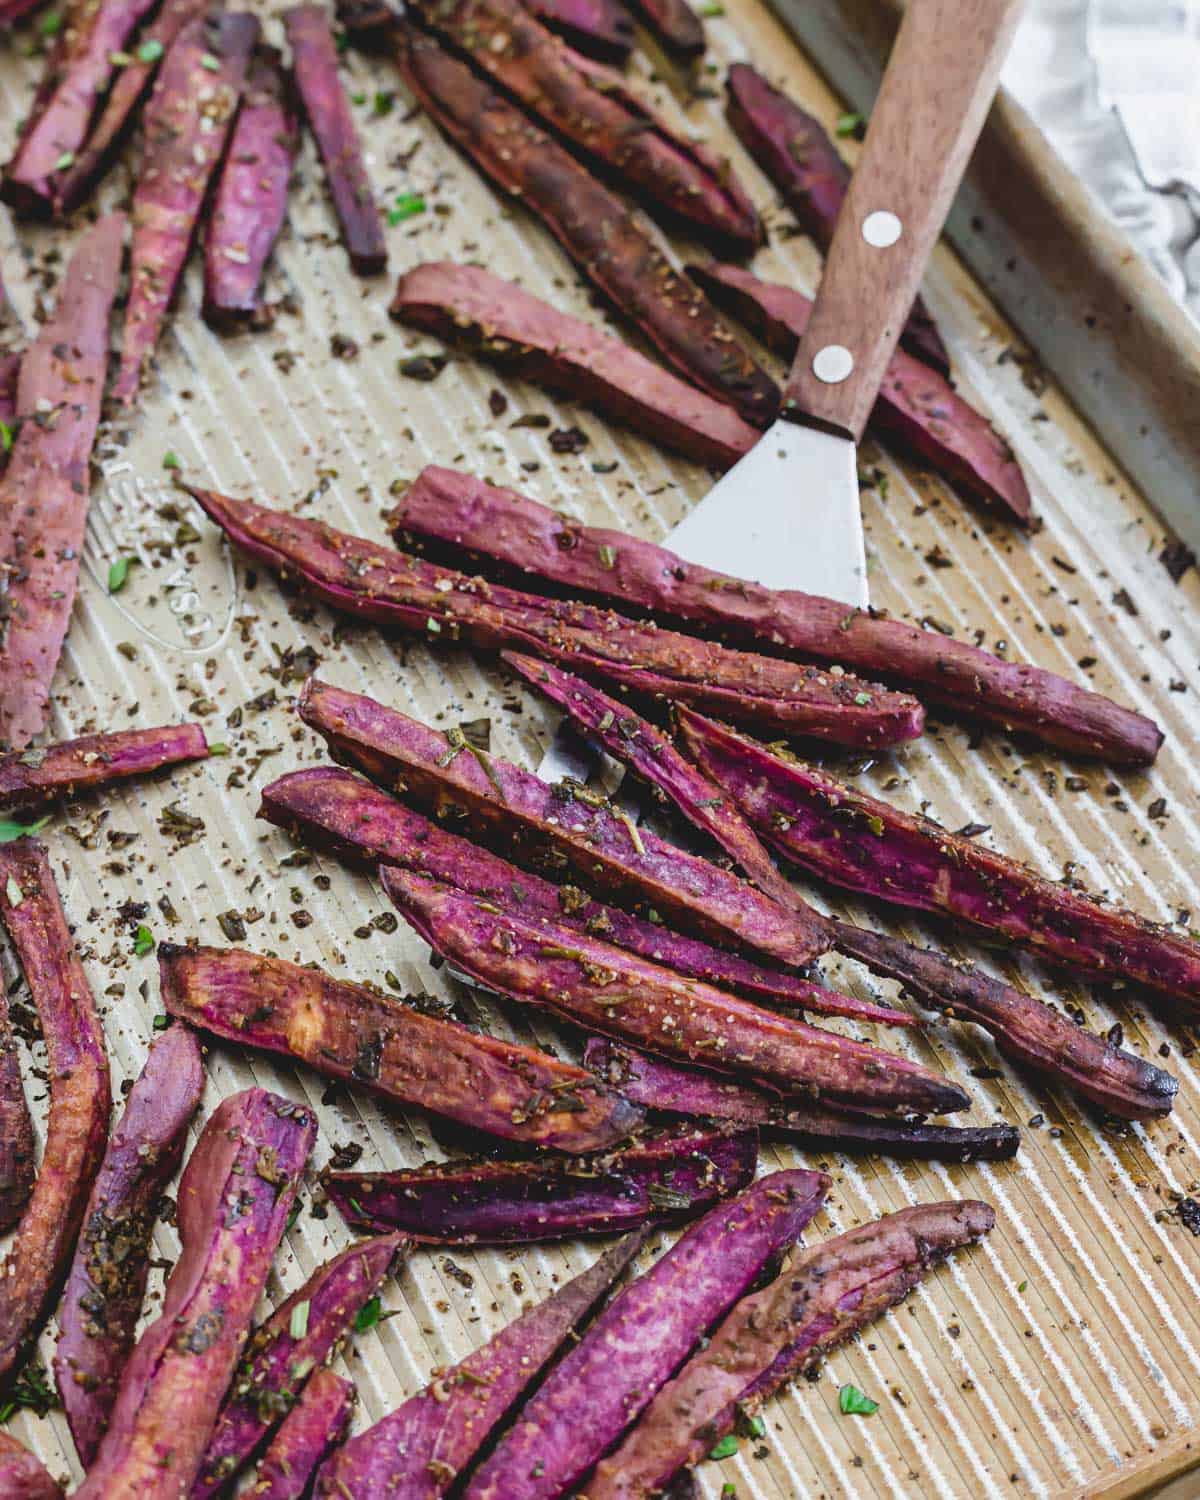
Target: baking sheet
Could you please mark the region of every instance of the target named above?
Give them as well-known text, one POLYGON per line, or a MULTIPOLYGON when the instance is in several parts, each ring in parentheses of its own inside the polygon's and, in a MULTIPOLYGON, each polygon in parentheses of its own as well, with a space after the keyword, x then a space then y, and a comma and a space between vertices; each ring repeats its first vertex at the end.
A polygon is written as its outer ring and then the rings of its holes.
MULTIPOLYGON (((380 539, 390 490, 431 461, 466 466, 586 518, 659 537, 705 492, 710 477, 581 411, 463 359, 426 385, 398 375, 397 360, 439 346, 386 320, 391 276, 364 284, 348 274, 309 140, 271 290, 290 305, 271 332, 221 341, 199 322, 199 268, 192 267, 142 411, 128 429, 107 429, 94 488, 84 579, 56 689, 53 737, 198 715, 230 755, 60 814, 46 835, 106 1023, 116 1084, 139 1068, 159 1005, 153 959, 132 956, 132 925, 145 920, 158 938, 223 943, 219 914, 241 912, 251 946, 357 978, 450 994, 503 1035, 526 1035, 511 1014, 459 991, 391 912, 378 887, 322 856, 298 859, 288 838, 254 819, 260 786, 322 752, 289 710, 313 650, 326 677, 445 726, 488 715, 496 751, 535 766, 553 722, 540 704, 470 653, 388 638, 285 596, 271 578, 234 563, 208 523, 171 489, 170 453, 195 482, 268 498, 380 539), (530 412, 582 429, 591 441, 579 456, 553 453, 546 430, 511 425, 530 412), (158 822, 174 802, 206 824, 183 848, 158 822), (119 555, 139 558, 119 596, 106 594, 107 567, 119 555), (502 417, 488 410, 494 389, 508 394, 502 417)), ((1103 997, 1026 961, 991 956, 1005 974, 1082 1011, 1093 1028, 1120 1024, 1132 1049, 1166 1061, 1182 1082, 1176 1114, 1148 1128, 1102 1129, 1070 1100, 1014 1074, 982 1036, 945 1024, 885 1041, 943 1069, 971 1092, 973 1122, 1040 1120, 1014 1165, 952 1167, 764 1150, 763 1166, 822 1162, 835 1184, 813 1234, 830 1234, 891 1209, 948 1195, 981 1195, 997 1207, 997 1230, 766 1414, 767 1437, 701 1472, 704 1493, 762 1497, 1122 1496, 1186 1460, 1200 1389, 1200 1257, 1172 1202, 1196 1186, 1199 1083, 1187 1032, 1159 1022, 1136 996, 1103 997), (881 1402, 869 1420, 839 1415, 836 1388, 849 1380, 881 1402)), ((957 827, 988 823, 985 839, 1055 877, 1069 873, 1162 920, 1200 908, 1191 866, 1199 829, 1191 769, 1196 751, 1197 571, 1173 584, 1158 561, 1162 527, 947 250, 939 250, 926 287, 966 394, 983 405, 1019 450, 1045 528, 1023 539, 964 507, 943 485, 867 444, 865 514, 875 602, 1069 674, 1079 675, 1159 719, 1169 736, 1157 768, 1144 776, 1073 764, 948 726, 860 771, 861 782, 957 827)), ((415 114, 388 65, 347 54, 345 68, 370 140, 370 170, 383 198, 421 191, 429 211, 388 230, 393 272, 427 258, 477 259, 576 314, 600 318, 569 263, 524 213, 506 204, 415 114), (391 112, 373 114, 375 92, 393 90, 391 112)), ((376 1419, 596 1255, 591 1245, 523 1252, 420 1251, 383 1294, 391 1319, 357 1340, 344 1366, 360 1383, 360 1425, 376 1419)), ((725 131, 715 90, 729 60, 755 59, 831 125, 840 108, 768 14, 749 0, 731 0, 709 24, 709 66, 687 107, 664 80, 651 86, 666 113, 733 156, 774 231, 755 268, 812 290, 819 262, 725 131)), ((363 1146, 362 1167, 408 1166, 440 1153, 427 1124, 277 1062, 213 1045, 205 1106, 253 1081, 308 1100, 323 1122, 317 1166, 341 1143, 363 1146)), ((29 328, 56 234, 0 222, 5 279, 29 328)), ((307 1204, 276 1261, 273 1301, 349 1240, 336 1214, 315 1219, 307 1204)), ((0 61, 0 147, 9 147, 37 69, 11 46, 0 61)), ((65 1421, 57 1414, 10 1424, 59 1473, 75 1472, 65 1421)), ((42 1052, 23 1056, 40 1129, 42 1052)), ((867 994, 872 984, 847 963, 842 982, 867 994)), ((159 1228, 159 1255, 178 1253, 173 1230, 159 1228)), ((655 64, 640 56, 633 69, 646 82, 655 64)), ((103 196, 121 197, 124 167, 103 196)), ((561 1048, 553 1026, 532 1033, 561 1048)))

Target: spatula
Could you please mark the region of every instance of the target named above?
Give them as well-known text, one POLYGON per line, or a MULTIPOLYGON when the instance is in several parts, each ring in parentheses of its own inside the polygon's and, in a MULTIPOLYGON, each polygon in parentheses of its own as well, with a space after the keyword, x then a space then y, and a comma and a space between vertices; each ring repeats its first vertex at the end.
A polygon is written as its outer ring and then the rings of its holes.
MULTIPOLYGON (((685 559, 778 588, 802 589, 865 608, 868 592, 857 474, 857 447, 929 259, 989 107, 1024 0, 909 0, 826 261, 815 305, 792 366, 779 419, 666 539, 685 559)), ((539 770, 545 779, 587 775, 578 747, 561 729, 539 770)))

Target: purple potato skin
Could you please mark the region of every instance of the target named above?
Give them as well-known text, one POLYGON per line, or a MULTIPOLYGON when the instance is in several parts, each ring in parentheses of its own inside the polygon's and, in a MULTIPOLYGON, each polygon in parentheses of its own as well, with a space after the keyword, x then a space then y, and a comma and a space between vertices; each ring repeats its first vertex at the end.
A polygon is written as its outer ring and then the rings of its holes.
POLYGON ((292 52, 294 78, 325 166, 327 180, 352 270, 361 277, 383 273, 387 264, 387 250, 382 220, 363 158, 362 144, 338 70, 335 44, 324 6, 303 3, 284 12, 284 26, 292 52))
POLYGON ((296 1405, 284 1420, 258 1466, 255 1476, 246 1493, 255 1500, 304 1500, 314 1476, 329 1454, 342 1443, 349 1430, 357 1397, 355 1384, 325 1367, 316 1371, 307 1382, 296 1405))
POLYGON ((263 790, 259 816, 346 860, 369 865, 394 864, 494 902, 513 903, 518 910, 551 917, 688 976, 780 1008, 846 1016, 862 1021, 895 1026, 917 1025, 910 1013, 839 994, 779 969, 763 966, 595 900, 574 885, 558 885, 513 865, 479 845, 445 829, 353 773, 336 767, 318 766, 285 774, 263 790))
POLYGON ((301 1371, 320 1365, 348 1332, 360 1310, 379 1287, 394 1262, 406 1252, 409 1241, 400 1234, 382 1234, 353 1245, 319 1267, 310 1278, 249 1336, 244 1357, 222 1404, 189 1498, 202 1500, 221 1491, 241 1469, 305 1388, 301 1371), (297 1336, 291 1332, 293 1312, 304 1304, 304 1334, 297 1336))
POLYGON ((771 1135, 796 1140, 808 1148, 958 1162, 1011 1159, 1019 1147, 1019 1132, 1014 1126, 954 1127, 793 1104, 773 1093, 699 1069, 681 1066, 602 1038, 589 1038, 584 1051, 584 1064, 636 1102, 660 1112, 727 1121, 731 1126, 760 1127, 771 1135))
POLYGON ((225 1099, 211 1115, 184 1169, 177 1195, 177 1220, 183 1249, 166 1283, 160 1317, 145 1331, 124 1368, 116 1402, 97 1457, 76 1494, 79 1500, 103 1500, 118 1495, 137 1495, 140 1500, 174 1500, 188 1493, 197 1475, 220 1405, 249 1333, 254 1306, 262 1292, 315 1139, 317 1123, 304 1107, 261 1089, 250 1089, 225 1099))
POLYGON ((28 836, 0 847, 0 917, 20 962, 36 1006, 46 1047, 50 1090, 48 1124, 41 1166, 0 1271, 0 1384, 10 1380, 51 1310, 71 1259, 90 1190, 102 1157, 109 1129, 110 1085, 104 1030, 62 904, 44 845, 28 836))
POLYGON ((206 758, 209 752, 202 726, 193 722, 156 728, 97 734, 40 747, 35 751, 11 752, 0 757, 0 810, 9 811, 34 807, 59 797, 72 797, 134 776, 145 775, 187 761, 206 758))
POLYGON ((391 1500, 440 1500, 522 1395, 604 1297, 644 1243, 645 1231, 626 1236, 572 1281, 503 1329, 489 1342, 373 1426, 342 1445, 323 1466, 315 1485, 318 1500, 369 1500, 385 1492, 391 1500))
POLYGON ((965 1107, 968 1097, 947 1079, 905 1058, 758 1007, 697 981, 687 981, 670 971, 548 919, 517 916, 392 866, 381 868, 384 890, 408 922, 447 960, 485 986, 521 1004, 546 1007, 572 1023, 686 1062, 705 1062, 812 1100, 876 1109, 939 1113, 965 1107))
POLYGON ((999 657, 936 632, 852 608, 836 600, 789 590, 775 590, 692 564, 661 546, 612 529, 584 526, 527 497, 451 469, 429 465, 407 490, 390 518, 394 530, 503 567, 522 587, 563 589, 573 596, 620 600, 626 613, 638 610, 807 659, 840 662, 849 670, 886 679, 960 714, 1030 736, 1074 754, 1097 757, 1115 764, 1152 764, 1164 736, 1153 722, 1049 671, 999 657))
POLYGON ((547 28, 559 35, 580 53, 605 63, 623 65, 627 60, 634 41, 633 21, 621 0, 527 0, 528 7, 547 28))
POLYGON ((59 1335, 54 1358, 55 1378, 81 1465, 87 1469, 94 1459, 115 1401, 120 1375, 133 1344, 148 1276, 151 1235, 159 1201, 182 1158, 187 1127, 199 1103, 205 1082, 200 1047, 194 1033, 184 1026, 174 1026, 154 1042, 127 1098, 121 1120, 112 1133, 84 1214, 82 1229, 58 1311, 59 1335))
POLYGON ((63 1491, 37 1458, 7 1433, 0 1432, 0 1500, 61 1500, 63 1491))
POLYGON ((854 1335, 899 1301, 951 1252, 977 1241, 994 1226, 995 1212, 983 1202, 963 1200, 907 1208, 798 1253, 784 1272, 764 1289, 744 1299, 731 1312, 706 1346, 662 1389, 622 1444, 601 1462, 587 1486, 588 1500, 647 1500, 659 1494, 681 1467, 698 1464, 719 1440, 734 1429, 739 1413, 752 1414, 784 1383, 816 1364, 829 1350, 854 1335))
POLYGON ((768 1174, 739 1197, 719 1205, 689 1229, 651 1270, 633 1282, 603 1310, 585 1335, 554 1369, 468 1483, 463 1500, 506 1500, 519 1493, 523 1500, 550 1500, 570 1490, 642 1411, 699 1340, 748 1289, 774 1256, 793 1243, 823 1202, 830 1180, 819 1172, 789 1171, 768 1174))
POLYGON ((628 1230, 642 1225, 692 1217, 718 1199, 743 1190, 753 1178, 758 1148, 757 1131, 726 1132, 711 1129, 685 1131, 582 1162, 561 1161, 436 1163, 415 1170, 380 1173, 330 1173, 323 1179, 326 1191, 349 1226, 358 1232, 397 1229, 419 1242, 459 1244, 523 1244, 628 1230))

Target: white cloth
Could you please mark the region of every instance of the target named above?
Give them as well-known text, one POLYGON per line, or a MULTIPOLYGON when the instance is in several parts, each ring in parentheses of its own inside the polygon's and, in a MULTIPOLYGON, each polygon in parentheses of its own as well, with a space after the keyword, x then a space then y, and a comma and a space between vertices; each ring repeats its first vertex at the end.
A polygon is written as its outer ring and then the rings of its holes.
MULTIPOLYGON (((1087 29, 1089 0, 1030 0, 1005 70, 1003 82, 1031 114, 1061 156, 1128 235, 1134 245, 1164 279, 1175 296, 1200 322, 1200 198, 1147 188, 1117 114, 1102 105, 1096 70, 1088 50, 1087 29)), ((1167 5, 1170 0, 1135 0, 1140 7, 1167 5)))

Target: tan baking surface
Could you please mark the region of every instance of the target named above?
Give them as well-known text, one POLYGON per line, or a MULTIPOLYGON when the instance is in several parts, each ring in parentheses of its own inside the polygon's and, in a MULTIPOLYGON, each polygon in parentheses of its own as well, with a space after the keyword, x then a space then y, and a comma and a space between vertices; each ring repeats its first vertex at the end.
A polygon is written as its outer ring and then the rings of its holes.
MULTIPOLYGON (((59 816, 47 835, 107 1023, 116 1081, 137 1070, 158 1004, 153 961, 134 959, 121 903, 148 900, 155 935, 223 942, 218 913, 259 909, 246 942, 358 977, 447 991, 407 930, 354 933, 390 909, 376 886, 323 858, 288 867, 289 840, 254 820, 258 786, 319 752, 291 715, 276 650, 314 646, 327 676, 445 724, 491 714, 495 748, 533 765, 550 723, 542 708, 465 652, 432 652, 288 603, 268 576, 251 583, 198 515, 199 538, 156 552, 177 533, 163 456, 172 450, 197 481, 270 497, 378 538, 389 485, 432 461, 460 463, 585 516, 660 536, 707 487, 707 474, 464 359, 427 386, 396 375, 397 358, 437 345, 392 326, 383 315, 392 278, 362 284, 347 272, 309 142, 271 292, 291 291, 300 308, 267 334, 222 342, 200 324, 195 264, 161 353, 161 369, 126 446, 110 443, 94 491, 86 573, 60 677, 54 735, 204 713, 211 738, 229 742, 232 756, 59 816), (544 412, 592 437, 581 457, 552 454, 543 431, 509 427, 519 413, 544 412), (205 836, 178 852, 157 821, 173 801, 206 820, 205 836), (107 598, 103 583, 115 555, 140 556, 121 595, 107 598), (329 357, 334 334, 357 341, 356 360, 329 357), (172 929, 154 905, 165 890, 182 918, 172 929), (493 420, 486 399, 503 385, 508 412, 493 420), (130 847, 113 847, 112 832, 140 835, 130 847), (246 706, 272 688, 275 707, 246 706)), ((835 1187, 817 1234, 943 1194, 978 1194, 996 1205, 999 1226, 985 1246, 956 1260, 860 1344, 834 1356, 820 1381, 769 1406, 766 1452, 703 1467, 704 1492, 785 1497, 1129 1496, 1192 1461, 1200 1358, 1200 1267, 1196 1239, 1157 1213, 1195 1180, 1200 1079, 1171 1031, 1135 1002, 1117 1006, 1014 961, 1007 971, 1084 1010, 1095 1028, 1121 1022, 1130 1046, 1150 1057, 1166 1044, 1183 1090, 1170 1122, 1122 1133, 1096 1129, 1071 1102, 1013 1075, 971 1077, 996 1061, 982 1036, 941 1025, 907 1046, 969 1086, 975 1121, 1044 1119, 1013 1166, 962 1168, 831 1159, 835 1187), (870 1420, 839 1416, 835 1391, 850 1380, 881 1401, 870 1420)), ((1036 396, 1007 350, 1006 325, 943 250, 927 287, 965 389, 985 404, 1018 448, 1047 526, 1032 541, 1015 537, 960 506, 944 488, 868 446, 862 462, 888 478, 864 497, 875 601, 913 617, 929 616, 1070 674, 1081 656, 1098 658, 1092 681, 1159 718, 1170 736, 1158 768, 1145 777, 1068 764, 949 727, 863 777, 954 826, 989 823, 987 838, 1058 876, 1065 866, 1157 918, 1200 906, 1191 868, 1200 830, 1194 792, 1198 574, 1174 587, 1156 560, 1162 530, 1052 390, 1036 396), (1165 796, 1165 821, 1146 811, 1165 796)), ((446 1271, 443 1253, 420 1252, 385 1294, 394 1318, 358 1341, 349 1365, 362 1390, 362 1420, 375 1419, 595 1252, 584 1245, 523 1254, 453 1252, 473 1288, 446 1271)), ((372 173, 382 195, 422 190, 432 210, 389 231, 393 270, 436 256, 480 259, 564 307, 589 315, 588 295, 561 254, 524 214, 502 205, 402 97, 387 118, 369 119, 372 173)), ((831 122, 838 108, 774 22, 747 0, 727 0, 726 17, 709 22, 714 87, 725 61, 752 56, 831 122)), ((392 1119, 364 1096, 343 1094, 322 1111, 321 1164, 334 1143, 361 1143, 363 1166, 411 1164, 436 1151, 424 1121, 392 1119)), ((209 1104, 253 1079, 320 1103, 318 1078, 222 1047, 211 1052, 209 1104)), ((304 1212, 276 1263, 281 1292, 347 1240, 336 1214, 319 1223, 304 1212)), ((10 48, 0 64, 0 147, 10 145, 34 70, 10 48)), ((758 267, 811 288, 818 263, 806 242, 777 234, 758 267)), ((11 1424, 60 1473, 73 1461, 62 1415, 11 1424)), ((29 327, 36 292, 7 217, 0 226, 5 276, 29 327)), ((661 85, 663 105, 719 146, 727 144, 718 100, 696 101, 683 115, 661 85)), ((398 87, 387 65, 348 56, 347 75, 366 93, 398 87)), ((40 265, 47 232, 20 228, 21 248, 40 265)), ((737 153, 749 187, 765 207, 773 193, 737 153)), ((160 1254, 174 1257, 174 1233, 159 1230, 160 1254)), ((802 1159, 772 1148, 765 1164, 802 1159)))

